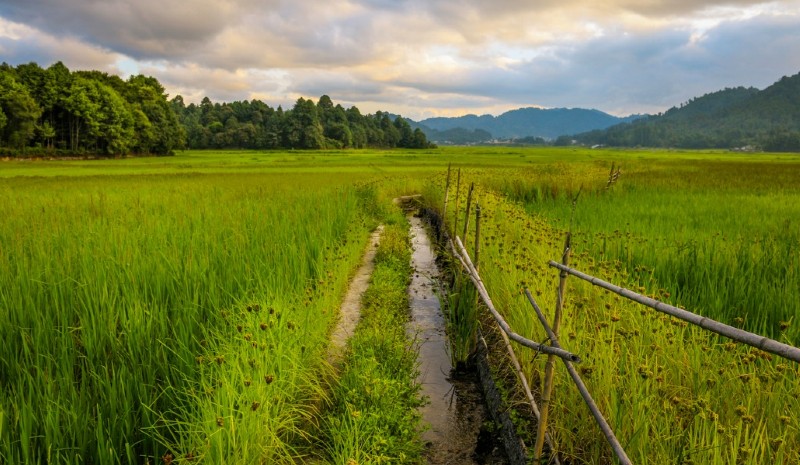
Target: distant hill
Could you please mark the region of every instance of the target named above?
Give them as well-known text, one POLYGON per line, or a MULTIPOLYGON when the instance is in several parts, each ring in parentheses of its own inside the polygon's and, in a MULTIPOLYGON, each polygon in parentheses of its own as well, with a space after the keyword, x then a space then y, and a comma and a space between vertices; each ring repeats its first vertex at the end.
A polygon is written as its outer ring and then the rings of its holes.
POLYGON ((490 115, 471 115, 449 118, 439 117, 422 120, 418 124, 429 139, 436 141, 451 140, 443 138, 451 135, 476 137, 490 135, 484 140, 495 139, 519 139, 527 137, 541 137, 547 139, 554 139, 561 135, 577 133, 606 128, 624 122, 633 121, 637 116, 619 118, 597 110, 558 108, 554 109, 522 108, 504 113, 497 117, 490 115))
POLYGON ((660 115, 652 116, 629 123, 589 132, 573 137, 580 142, 589 145, 672 147, 687 148, 732 148, 759 149, 771 151, 800 151, 800 73, 791 77, 784 77, 764 90, 743 87, 729 88, 693 99, 660 115))

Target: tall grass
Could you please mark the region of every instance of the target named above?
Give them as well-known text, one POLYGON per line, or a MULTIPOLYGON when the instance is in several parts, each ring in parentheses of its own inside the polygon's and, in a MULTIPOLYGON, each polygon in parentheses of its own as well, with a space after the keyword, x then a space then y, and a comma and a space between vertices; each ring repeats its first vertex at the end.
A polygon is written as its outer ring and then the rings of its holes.
POLYGON ((409 464, 420 463, 423 447, 419 436, 421 417, 418 409, 422 404, 419 385, 415 381, 418 372, 417 351, 405 329, 409 319, 407 287, 410 273, 410 251, 406 227, 401 222, 387 226, 384 231, 375 259, 375 269, 369 286, 362 299, 363 306, 361 318, 354 335, 348 343, 348 351, 341 370, 341 376, 332 389, 332 406, 324 415, 323 434, 329 460, 337 464, 409 464))
MULTIPOLYGON (((738 345, 612 295, 572 278, 567 285, 567 297, 560 338, 563 346, 585 359, 578 367, 594 397, 634 463, 754 464, 800 462, 799 424, 794 413, 800 408, 796 395, 799 389, 797 366, 757 350, 738 345)), ((536 203, 515 202, 484 188, 479 191, 483 210, 481 275, 494 300, 516 331, 539 341, 545 337, 520 290, 527 286, 551 316, 554 308, 558 274, 544 264, 560 256, 564 231, 569 223, 570 198, 581 186, 573 179, 574 188, 539 196, 536 203)), ((573 228, 584 235, 578 243, 573 242, 573 266, 608 280, 669 301, 677 292, 662 282, 654 269, 664 265, 623 260, 607 243, 605 252, 594 247, 603 241, 589 241, 586 224, 613 224, 614 215, 623 215, 627 205, 635 206, 637 200, 647 208, 649 198, 669 194, 654 184, 655 195, 641 186, 639 191, 628 194, 621 183, 611 193, 583 188, 573 228)), ((562 458, 571 463, 611 463, 610 450, 574 387, 562 370, 557 376, 551 433, 562 458)), ((618 231, 600 231, 606 236, 620 235, 621 252, 649 246, 650 222, 629 219, 630 225, 617 226, 618 231), (634 227, 642 229, 641 235, 632 233, 634 227)), ((494 189, 521 178, 519 185, 536 182, 529 172, 514 179, 509 173, 484 170, 469 173, 494 189)), ((518 351, 526 373, 537 387, 544 361, 529 351, 518 351)), ((681 195, 697 200, 696 192, 673 192, 674 204, 681 205, 681 195)), ((771 295, 793 295, 785 288, 775 288, 771 295)), ((606 185, 602 170, 597 166, 601 186, 606 185)), ((705 283, 693 283, 699 296, 705 283)), ((783 186, 784 195, 793 196, 791 187, 783 186)), ((715 285, 722 289, 730 283, 724 281, 715 285)), ((565 165, 564 177, 569 177, 569 165, 565 165)))
POLYGON ((319 356, 349 273, 357 261, 372 222, 363 213, 375 196, 324 176, 174 175, 145 177, 12 178, 3 181, 0 191, 0 370, 0 463, 145 463, 167 455, 180 459, 203 456, 211 463, 255 463, 265 460, 290 460, 312 398, 319 396, 319 356))
POLYGON ((599 162, 590 167, 578 165, 574 171, 567 165, 562 176, 552 177, 534 170, 523 175, 490 181, 489 185, 524 203, 529 212, 546 216, 565 229, 571 215, 569 194, 583 187, 573 226, 577 247, 597 257, 621 261, 627 270, 645 287, 654 280, 662 290, 666 289, 671 302, 685 305, 707 316, 796 344, 800 342, 800 325, 792 323, 800 314, 800 224, 800 164, 760 161, 733 161, 686 160, 679 162, 628 162, 620 181, 609 190, 605 190, 606 179, 599 162))

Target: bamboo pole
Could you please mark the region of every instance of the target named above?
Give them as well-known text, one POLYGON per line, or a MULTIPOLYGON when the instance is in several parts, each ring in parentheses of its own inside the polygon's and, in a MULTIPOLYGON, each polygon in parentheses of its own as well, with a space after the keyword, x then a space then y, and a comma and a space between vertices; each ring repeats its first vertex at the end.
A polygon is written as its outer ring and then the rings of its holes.
MULTIPOLYGON (((474 182, 470 184, 468 192, 466 208, 465 215, 465 220, 462 237, 463 236, 465 242, 467 241, 467 237, 469 221, 469 216, 471 205, 472 197, 474 186, 474 182)), ((458 231, 455 231, 456 236, 458 231)))
MULTIPOLYGON (((495 319, 505 347, 524 392, 534 414, 538 421, 541 415, 540 410, 536 402, 529 384, 516 355, 508 335, 499 322, 495 319)), ((451 252, 459 261, 474 283, 478 287, 477 281, 473 278, 466 260, 458 253, 453 242, 448 241, 451 248, 451 252)), ((546 433, 545 439, 551 450, 554 450, 552 438, 546 433)), ((559 458, 554 456, 553 459, 555 465, 561 465, 559 458)))
POLYGON ((460 187, 461 169, 459 168, 457 172, 456 200, 455 206, 454 221, 454 226, 453 230, 454 234, 458 231, 459 208, 460 202, 459 204, 460 194, 460 187))
POLYGON ((606 188, 607 189, 610 187, 613 182, 613 179, 615 164, 613 161, 611 167, 609 174, 607 183, 606 188))
POLYGON ((772 339, 739 329, 676 307, 666 304, 657 300, 634 292, 625 288, 615 285, 552 261, 548 261, 549 266, 559 269, 599 287, 603 288, 634 301, 707 330, 787 359, 800 363, 800 349, 772 339))
POLYGON ((512 340, 519 344, 545 354, 552 354, 560 358, 569 360, 578 364, 582 359, 576 355, 561 349, 541 344, 526 338, 514 332, 496 309, 480 277, 474 267, 460 239, 456 236, 455 240, 458 247, 458 251, 459 259, 466 268, 469 276, 475 285, 482 299, 497 323, 508 336, 512 340))
POLYGON ((446 216, 448 200, 451 170, 451 165, 449 162, 448 167, 445 190, 444 201, 442 216, 442 226, 440 229, 440 235, 446 231, 447 227, 446 220, 447 216, 446 216))
MULTIPOLYGON (((554 381, 554 367, 555 361, 554 356, 548 354, 545 370, 545 375, 544 384, 541 396, 541 416, 538 423, 537 434, 534 450, 534 460, 539 462, 542 452, 549 414, 549 409, 554 381)), ((560 275, 552 332, 557 337, 559 332, 561 317, 563 306, 566 281, 568 274, 562 271, 560 275)), ((562 257, 562 263, 567 267, 569 263, 571 234, 568 232, 566 236, 562 257)))
MULTIPOLYGON (((585 385, 571 362, 566 359, 562 359, 571 377, 578 388, 580 393, 610 445, 612 449, 622 465, 631 465, 632 463, 596 404, 593 400, 585 385)), ((561 348, 557 338, 534 299, 527 287, 525 293, 529 301, 533 307, 550 340, 553 347, 561 348)))
POLYGON ((476 207, 475 211, 476 217, 475 243, 475 258, 474 263, 476 271, 480 270, 479 269, 480 245, 480 232, 481 208, 478 202, 476 202, 476 207))

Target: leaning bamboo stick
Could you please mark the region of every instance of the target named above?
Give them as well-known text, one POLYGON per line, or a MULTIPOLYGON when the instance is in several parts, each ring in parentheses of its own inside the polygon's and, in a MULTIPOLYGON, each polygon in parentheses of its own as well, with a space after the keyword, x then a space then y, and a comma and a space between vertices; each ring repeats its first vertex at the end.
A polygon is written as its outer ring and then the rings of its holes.
POLYGON ((560 358, 568 360, 577 363, 581 361, 580 357, 562 349, 537 343, 514 332, 495 308, 481 279, 474 267, 465 248, 457 236, 455 242, 458 248, 462 263, 466 264, 467 273, 475 285, 482 299, 497 323, 508 336, 512 340, 519 344, 545 354, 552 354, 560 358))
MULTIPOLYGON (((544 383, 541 395, 542 413, 537 429, 537 435, 534 450, 534 460, 539 462, 544 444, 544 439, 548 421, 551 397, 554 381, 554 356, 548 355, 545 367, 545 376, 544 383)), ((559 333, 560 324, 563 305, 567 273, 562 272, 560 276, 552 332, 557 337, 559 333)), ((567 267, 569 263, 570 250, 570 243, 571 235, 567 232, 562 257, 562 263, 567 267)))
MULTIPOLYGON (((519 379, 524 393, 538 422, 540 418, 541 413, 537 403, 534 397, 526 376, 523 371, 514 350, 509 337, 499 324, 500 323, 496 321, 500 330, 499 332, 503 340, 504 346, 508 354, 518 379, 519 379)), ((463 268, 467 271, 471 278, 473 277, 469 272, 469 267, 466 261, 457 251, 453 242, 448 240, 453 255, 461 264, 463 268)), ((549 434, 545 432, 545 439, 551 451, 554 450, 554 444, 549 434)), ((554 465, 561 465, 557 456, 553 456, 553 461, 554 465)))
MULTIPOLYGON (((604 435, 621 464, 626 465, 631 465, 632 463, 614 434, 610 426, 603 416, 571 362, 565 359, 562 359, 570 375, 604 435)), ((527 287, 524 292, 535 311, 550 340, 552 346, 560 348, 557 336, 554 334, 542 312, 527 287)))
POLYGON ((682 320, 731 339, 796 362, 800 363, 800 349, 772 339, 739 329, 676 307, 666 304, 657 300, 637 293, 586 274, 553 261, 547 263, 552 267, 557 268, 579 278, 589 282, 594 285, 605 289, 666 314, 673 316, 682 320))

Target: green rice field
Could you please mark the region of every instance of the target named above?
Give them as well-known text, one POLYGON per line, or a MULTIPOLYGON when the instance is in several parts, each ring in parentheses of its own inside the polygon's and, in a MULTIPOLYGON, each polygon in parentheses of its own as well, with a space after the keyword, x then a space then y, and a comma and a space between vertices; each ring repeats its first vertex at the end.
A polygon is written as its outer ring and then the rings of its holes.
MULTIPOLYGON (((796 345, 800 342, 800 159, 797 155, 495 147, 396 151, 269 152, 182 152, 173 157, 108 160, 1 160, 0 164, 0 463, 60 464, 255 463, 392 463, 393 449, 410 464, 419 449, 414 442, 368 455, 341 425, 373 432, 383 423, 374 417, 351 415, 342 386, 360 379, 358 371, 344 375, 327 364, 324 357, 339 306, 372 231, 379 223, 398 223, 391 198, 422 192, 430 206, 442 209, 447 166, 461 170, 460 215, 470 181, 483 210, 481 272, 494 301, 519 333, 541 341, 545 337, 520 291, 527 286, 549 314, 554 306, 557 275, 545 262, 559 258, 566 230, 574 232, 573 266, 707 316, 796 345), (620 179, 606 190, 611 163, 622 168, 620 179)), ((585 359, 578 368, 634 463, 753 464, 800 463, 798 365, 703 332, 571 279, 560 343, 585 359)), ((566 463, 611 463, 610 450, 559 366, 550 431, 566 463)), ((526 371, 536 383, 546 358, 519 350, 526 371)), ((456 188, 451 185, 448 221, 453 225, 456 188)), ((376 366, 367 359, 358 369, 365 375, 376 366)))

